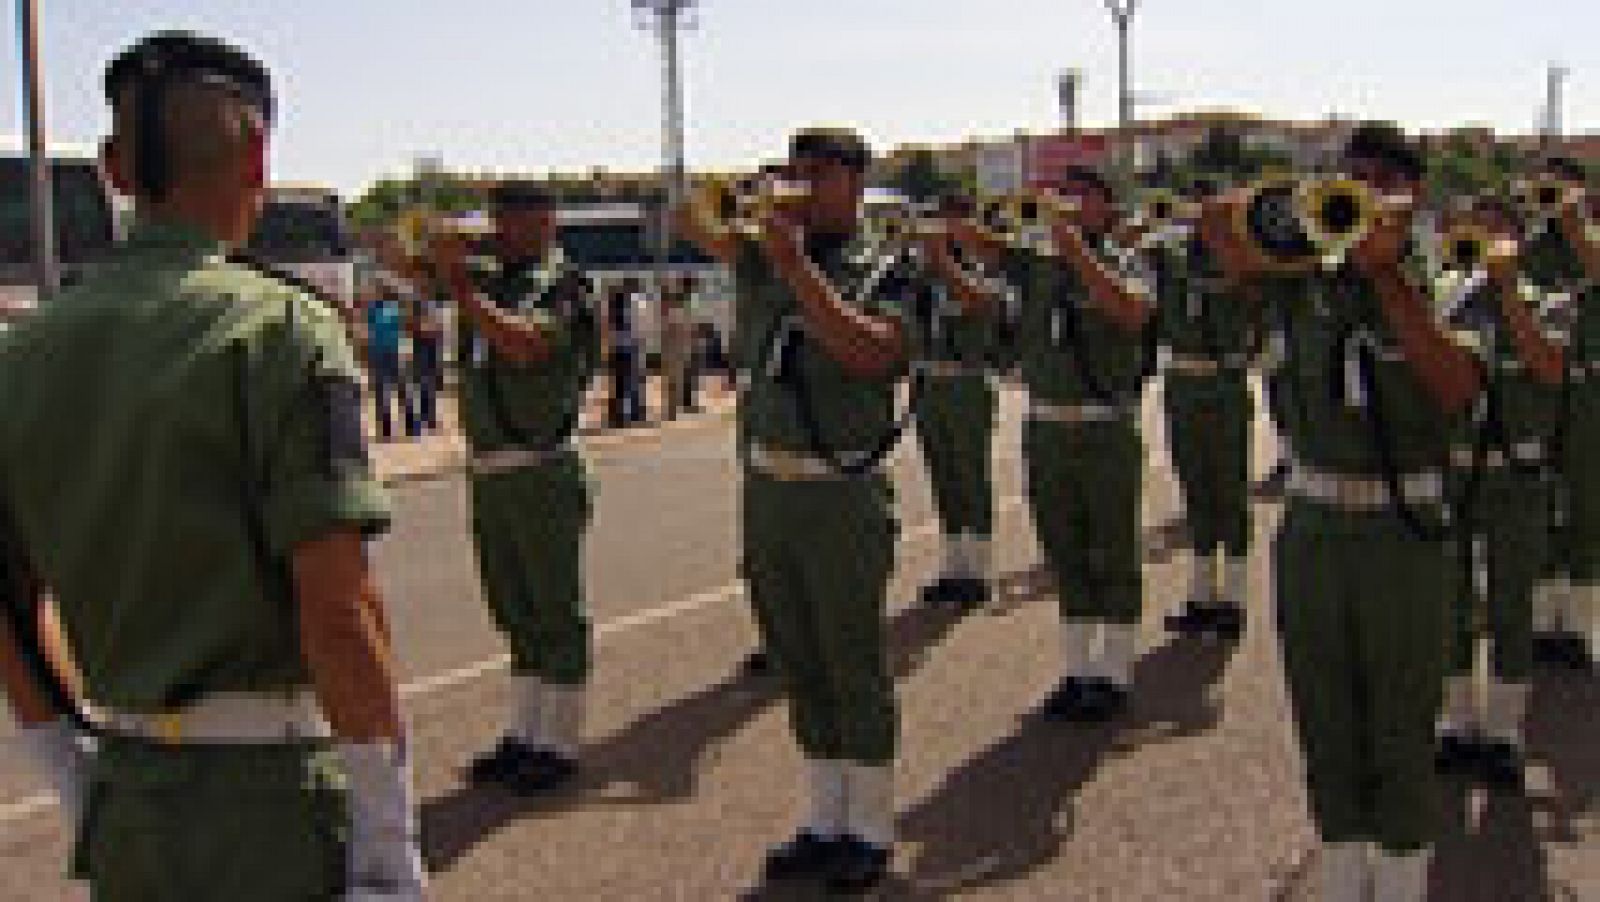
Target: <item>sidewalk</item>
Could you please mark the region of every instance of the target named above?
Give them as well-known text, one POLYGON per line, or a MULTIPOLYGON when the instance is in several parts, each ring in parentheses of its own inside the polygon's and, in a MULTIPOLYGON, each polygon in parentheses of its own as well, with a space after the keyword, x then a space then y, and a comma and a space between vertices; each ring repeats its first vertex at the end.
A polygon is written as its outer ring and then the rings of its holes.
MULTIPOLYGON (((366 401, 364 413, 375 473, 385 485, 438 477, 464 467, 467 453, 465 438, 460 428, 456 395, 448 391, 439 398, 440 431, 412 439, 402 437, 383 440, 378 438, 370 396, 366 401)), ((698 397, 701 413, 689 417, 731 413, 736 397, 719 376, 702 378, 698 397)), ((618 432, 606 428, 604 422, 608 392, 598 384, 589 394, 579 429, 581 437, 618 432)), ((660 376, 651 376, 646 387, 647 408, 650 416, 648 423, 624 431, 628 434, 654 433, 662 426, 664 383, 660 376)))

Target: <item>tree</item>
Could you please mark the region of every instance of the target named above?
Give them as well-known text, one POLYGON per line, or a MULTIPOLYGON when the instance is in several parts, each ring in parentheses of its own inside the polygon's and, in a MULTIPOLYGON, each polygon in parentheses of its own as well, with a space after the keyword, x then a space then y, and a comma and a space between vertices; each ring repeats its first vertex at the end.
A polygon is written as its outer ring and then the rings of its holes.
POLYGON ((889 179, 889 186, 908 198, 919 203, 928 201, 941 195, 959 190, 961 180, 942 171, 933 152, 924 148, 911 152, 902 168, 889 179))

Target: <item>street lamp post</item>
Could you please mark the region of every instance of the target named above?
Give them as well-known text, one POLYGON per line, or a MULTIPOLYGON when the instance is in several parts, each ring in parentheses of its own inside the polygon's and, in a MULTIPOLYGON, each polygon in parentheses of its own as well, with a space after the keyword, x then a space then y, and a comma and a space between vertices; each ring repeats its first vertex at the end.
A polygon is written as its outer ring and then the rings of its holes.
POLYGON ((46 141, 38 39, 38 0, 18 0, 20 51, 23 74, 23 101, 31 166, 31 196, 30 219, 32 239, 34 278, 41 300, 53 293, 60 285, 60 267, 55 238, 52 179, 46 141))
POLYGON ((684 195, 685 166, 684 123, 679 42, 680 33, 696 25, 690 14, 699 0, 632 0, 632 5, 641 27, 654 30, 661 46, 663 73, 663 149, 661 187, 655 232, 655 270, 658 334, 665 336, 665 312, 664 302, 672 242, 672 213, 684 195))
POLYGON ((1130 127, 1133 117, 1133 102, 1130 47, 1132 22, 1138 7, 1139 0, 1104 0, 1106 8, 1118 30, 1118 58, 1119 80, 1118 115, 1119 135, 1123 146, 1122 165, 1131 171, 1131 151, 1128 144, 1130 127))

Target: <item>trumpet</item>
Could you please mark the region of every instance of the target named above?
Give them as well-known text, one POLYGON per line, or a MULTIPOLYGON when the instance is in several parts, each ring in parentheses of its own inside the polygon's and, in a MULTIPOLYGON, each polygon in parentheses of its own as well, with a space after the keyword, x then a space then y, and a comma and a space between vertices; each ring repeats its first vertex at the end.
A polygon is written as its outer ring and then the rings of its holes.
POLYGON ((1294 273, 1306 272, 1319 265, 1338 261, 1373 230, 1383 212, 1383 203, 1364 183, 1346 178, 1306 180, 1282 177, 1263 180, 1247 189, 1244 201, 1237 208, 1236 230, 1255 248, 1269 270, 1294 273))
POLYGON ((1480 269, 1486 262, 1495 239, 1489 231, 1481 226, 1469 224, 1458 226, 1448 231, 1442 238, 1442 261, 1445 267, 1458 272, 1469 273, 1480 269))
POLYGON ((1566 206, 1577 201, 1577 192, 1555 177, 1547 175, 1515 182, 1512 189, 1513 201, 1532 219, 1542 221, 1552 220, 1559 217, 1566 206))
POLYGON ((734 186, 720 179, 709 179, 703 183, 697 193, 696 204, 707 219, 726 229, 756 233, 770 216, 778 212, 790 212, 803 205, 809 197, 809 188, 802 183, 783 181, 769 181, 756 186, 734 186))

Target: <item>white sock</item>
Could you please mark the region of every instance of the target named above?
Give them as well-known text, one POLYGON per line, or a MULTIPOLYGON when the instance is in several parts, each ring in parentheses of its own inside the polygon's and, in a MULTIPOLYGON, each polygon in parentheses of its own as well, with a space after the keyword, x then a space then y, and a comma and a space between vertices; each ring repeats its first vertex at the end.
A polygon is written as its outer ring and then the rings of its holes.
POLYGON ((1068 677, 1088 675, 1094 666, 1094 644, 1098 631, 1098 625, 1093 621, 1078 619, 1064 619, 1062 623, 1062 659, 1063 675, 1068 677))
POLYGON ((1544 591, 1543 604, 1535 609, 1535 629, 1547 632, 1555 632, 1568 626, 1574 588, 1569 577, 1563 575, 1552 578, 1539 585, 1544 591))
POLYGON ((1222 598, 1236 605, 1245 606, 1248 597, 1249 561, 1248 557, 1243 555, 1227 555, 1224 560, 1224 577, 1222 598))
POLYGON ((969 534, 967 538, 967 551, 968 577, 986 582, 992 581, 992 565, 993 551, 991 541, 988 536, 969 534))
POLYGON ((1186 600, 1191 603, 1206 604, 1214 602, 1217 597, 1216 573, 1215 560, 1212 554, 1197 552, 1192 553, 1189 591, 1186 600))
POLYGON ((958 578, 962 576, 965 566, 965 550, 964 537, 959 534, 945 534, 943 541, 943 561, 940 579, 958 578))
POLYGON ((511 695, 508 714, 508 734, 532 747, 544 747, 548 741, 544 729, 545 685, 540 678, 530 675, 517 674, 512 676, 511 695))
POLYGON ((833 760, 807 760, 807 771, 809 798, 809 807, 804 828, 809 833, 822 839, 831 839, 840 836, 847 827, 847 770, 845 762, 833 760))
POLYGON ((1573 628, 1583 637, 1591 661, 1600 661, 1600 583, 1587 583, 1574 586, 1572 590, 1573 628))
POLYGON ((1124 689, 1131 685, 1133 665, 1137 656, 1138 626, 1134 624, 1106 623, 1103 627, 1102 649, 1095 675, 1108 680, 1124 689))
POLYGON ((1369 849, 1365 843, 1355 842, 1324 843, 1320 850, 1317 874, 1318 891, 1317 902, 1364 902, 1369 866, 1369 849))
POLYGON ((879 848, 890 848, 894 841, 893 767, 889 766, 876 766, 847 764, 846 832, 879 848))
POLYGON ((1496 740, 1509 743, 1521 749, 1523 732, 1522 725, 1525 717, 1529 687, 1528 683, 1508 683, 1492 678, 1487 687, 1483 724, 1486 734, 1496 740))
POLYGON ((1479 726, 1474 677, 1470 674, 1447 676, 1444 683, 1444 697, 1438 731, 1460 737, 1468 736, 1479 726))
POLYGON ((585 710, 585 686, 563 686, 547 684, 544 689, 545 701, 543 721, 544 747, 569 759, 577 759, 582 742, 582 732, 585 710))
POLYGON ((1380 851, 1372 863, 1372 902, 1426 902, 1428 868, 1431 856, 1430 850, 1425 848, 1409 853, 1400 853, 1380 851))

